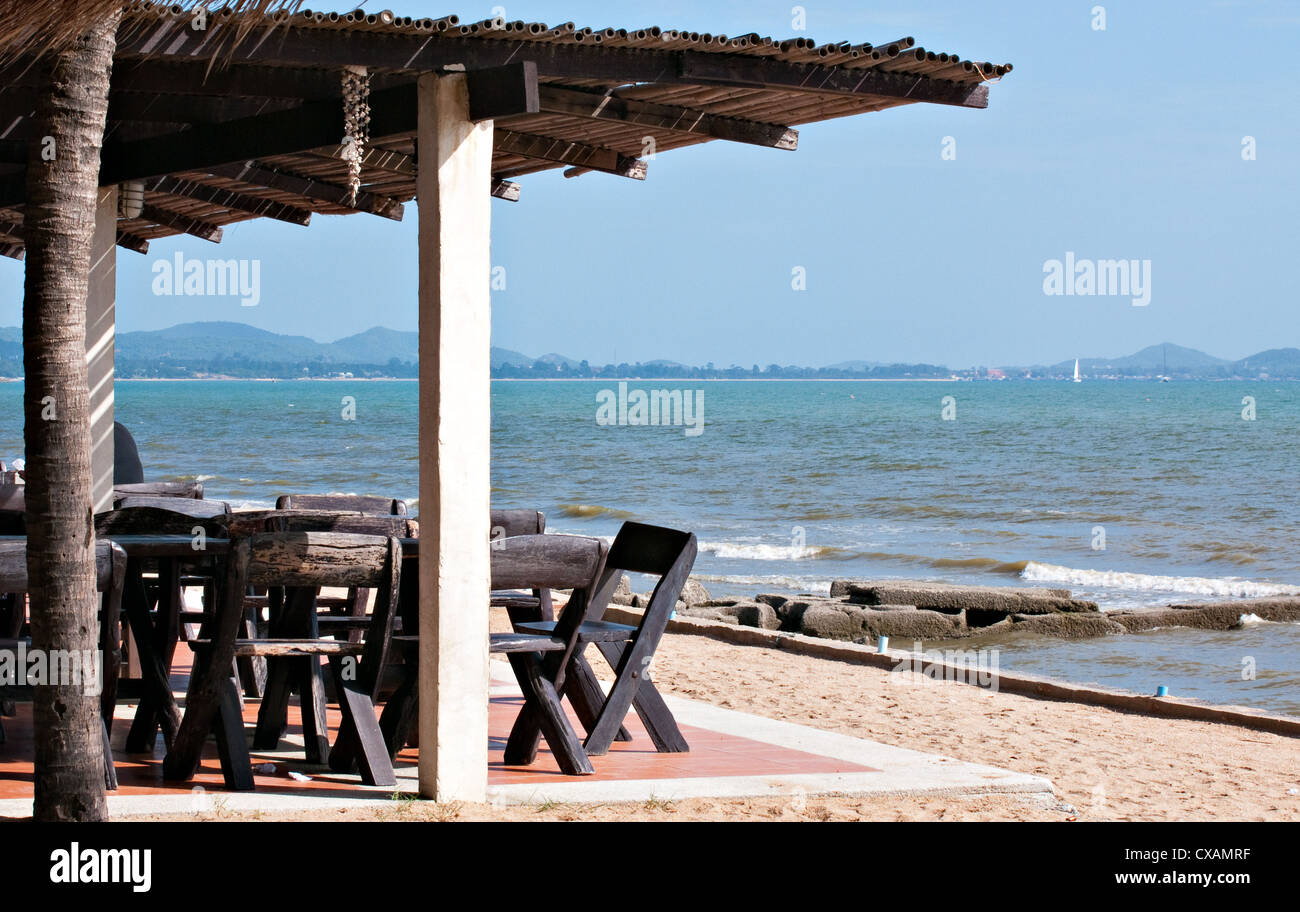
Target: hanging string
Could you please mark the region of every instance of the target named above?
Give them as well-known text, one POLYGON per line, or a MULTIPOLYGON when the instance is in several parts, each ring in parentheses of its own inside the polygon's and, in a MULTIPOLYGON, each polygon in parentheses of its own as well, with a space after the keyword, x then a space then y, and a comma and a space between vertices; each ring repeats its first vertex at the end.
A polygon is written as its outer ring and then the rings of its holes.
POLYGON ((369 102, 370 86, 370 75, 365 67, 348 66, 344 69, 342 77, 342 92, 345 134, 342 145, 342 157, 348 166, 349 203, 354 205, 361 186, 361 174, 365 148, 369 140, 370 110, 369 102))

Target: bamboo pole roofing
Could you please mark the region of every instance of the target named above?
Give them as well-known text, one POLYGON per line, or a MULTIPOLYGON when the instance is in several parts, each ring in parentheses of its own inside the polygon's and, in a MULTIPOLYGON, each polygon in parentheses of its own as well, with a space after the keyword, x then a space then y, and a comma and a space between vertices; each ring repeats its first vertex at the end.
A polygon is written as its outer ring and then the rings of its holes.
MULTIPOLYGON (((990 86, 1012 67, 921 48, 911 36, 878 44, 717 35, 660 28, 597 28, 497 20, 463 23, 455 16, 415 19, 388 13, 279 12, 257 17, 219 9, 196 29, 193 9, 139 2, 131 4, 120 25, 100 178, 103 186, 143 181, 144 208, 137 216, 119 218, 119 245, 145 253, 149 240, 184 233, 219 242, 222 226, 264 216, 306 226, 312 214, 370 213, 398 219, 415 193, 415 80, 421 72, 481 72, 527 62, 536 68, 537 97, 527 111, 495 118, 492 195, 518 200, 518 177, 560 167, 568 178, 598 172, 644 180, 654 164, 647 155, 720 139, 791 151, 798 146, 798 125, 918 103, 984 108, 990 86), (361 165, 361 193, 348 193, 348 166, 343 157, 343 72, 363 66, 370 82, 370 133, 361 165)), ((38 89, 29 60, 18 57, 0 71, 0 254, 21 257, 24 168, 38 141, 29 127, 38 89)))

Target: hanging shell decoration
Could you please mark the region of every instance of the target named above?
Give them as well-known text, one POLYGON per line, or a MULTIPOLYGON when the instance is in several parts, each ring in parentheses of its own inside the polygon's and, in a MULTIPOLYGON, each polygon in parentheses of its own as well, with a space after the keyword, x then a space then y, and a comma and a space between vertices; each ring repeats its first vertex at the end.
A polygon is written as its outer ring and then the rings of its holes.
POLYGON ((354 204, 361 185, 362 160, 369 137, 370 111, 369 101, 370 87, 370 75, 365 67, 345 67, 342 77, 342 92, 345 134, 343 139, 341 156, 348 165, 348 186, 350 194, 349 202, 354 204))

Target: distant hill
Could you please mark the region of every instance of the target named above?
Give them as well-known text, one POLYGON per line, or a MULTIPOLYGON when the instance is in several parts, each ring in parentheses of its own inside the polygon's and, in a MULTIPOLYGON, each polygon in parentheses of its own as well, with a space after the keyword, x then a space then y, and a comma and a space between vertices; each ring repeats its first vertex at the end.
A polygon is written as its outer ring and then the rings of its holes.
POLYGON ((491 367, 495 369, 504 366, 531 366, 534 359, 515 351, 494 346, 490 350, 491 367))
POLYGON ((1234 363, 1233 368, 1236 373, 1242 376, 1255 376, 1266 374, 1271 377, 1300 377, 1300 348, 1283 348, 1265 351, 1234 363))
MULTIPOLYGON (((1223 367, 1232 363, 1227 360, 1215 357, 1200 351, 1169 343, 1165 343, 1147 347, 1131 355, 1111 358, 1079 358, 1081 373, 1090 373, 1159 374, 1164 368, 1166 361, 1169 372, 1192 372, 1223 367)), ((1050 370, 1065 373, 1072 373, 1074 360, 1070 359, 1051 366, 1050 370)))
MULTIPOLYGON (((290 378, 351 376, 366 377, 418 377, 418 333, 377 327, 325 344, 300 335, 284 335, 233 322, 195 322, 158 330, 120 333, 116 339, 116 370, 122 378, 254 377, 290 378)), ((771 364, 765 367, 694 367, 663 358, 632 364, 593 365, 555 352, 536 357, 494 345, 490 353, 492 376, 505 379, 599 378, 710 379, 966 379, 1005 378, 1063 379, 1073 374, 1073 358, 1051 366, 1005 367, 992 373, 985 368, 956 370, 940 365, 851 360, 818 368, 771 364)), ((1115 358, 1079 358, 1080 370, 1085 379, 1153 378, 1166 371, 1175 380, 1210 379, 1300 379, 1300 348, 1273 349, 1233 362, 1169 342, 1115 358)), ((20 328, 0 326, 0 377, 21 377, 23 370, 20 328)))
POLYGON ((361 333, 341 339, 327 346, 328 351, 337 361, 365 364, 386 364, 395 358, 399 361, 414 363, 418 362, 418 333, 398 331, 382 327, 374 327, 361 333))

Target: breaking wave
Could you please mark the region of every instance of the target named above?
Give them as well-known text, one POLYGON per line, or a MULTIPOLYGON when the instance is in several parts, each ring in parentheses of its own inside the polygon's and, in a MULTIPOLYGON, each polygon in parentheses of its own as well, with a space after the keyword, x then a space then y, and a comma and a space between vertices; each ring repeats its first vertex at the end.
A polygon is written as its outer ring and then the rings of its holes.
POLYGON ((1238 598, 1282 596, 1300 594, 1300 586, 1256 582, 1232 577, 1217 578, 1164 576, 1118 571, 1085 570, 1029 561, 1021 574, 1022 579, 1043 582, 1065 583, 1075 587, 1092 589, 1111 588, 1140 591, 1187 593, 1215 597, 1234 597, 1238 598))

